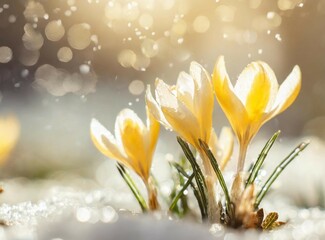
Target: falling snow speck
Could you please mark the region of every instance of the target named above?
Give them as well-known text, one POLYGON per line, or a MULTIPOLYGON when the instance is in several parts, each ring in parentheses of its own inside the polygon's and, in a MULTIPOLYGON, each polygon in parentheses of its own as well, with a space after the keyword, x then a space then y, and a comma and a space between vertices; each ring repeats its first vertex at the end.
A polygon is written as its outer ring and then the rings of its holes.
POLYGON ((276 34, 275 35, 275 39, 279 41, 280 43, 282 40, 282 38, 280 34, 278 33, 276 34))

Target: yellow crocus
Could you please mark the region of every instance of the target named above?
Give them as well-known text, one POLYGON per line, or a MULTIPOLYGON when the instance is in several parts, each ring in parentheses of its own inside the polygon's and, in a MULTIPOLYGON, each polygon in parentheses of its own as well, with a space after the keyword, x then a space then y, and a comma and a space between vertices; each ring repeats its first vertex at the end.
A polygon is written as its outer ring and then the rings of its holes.
POLYGON ((183 72, 180 73, 176 84, 172 86, 168 85, 161 79, 156 79, 155 86, 155 99, 153 98, 149 85, 146 94, 146 102, 151 112, 158 121, 168 129, 170 129, 176 132, 186 141, 198 149, 201 148, 197 139, 201 139, 206 142, 209 142, 212 126, 212 117, 214 102, 213 91, 209 75, 201 65, 193 61, 190 66, 190 74, 183 72))
MULTIPOLYGON (((155 87, 155 100, 148 85, 146 93, 146 102, 148 107, 155 118, 168 129, 175 131, 180 137, 197 149, 201 156, 205 172, 205 179, 207 186, 209 207, 208 205, 208 216, 210 221, 214 222, 218 221, 216 214, 219 210, 217 205, 214 191, 216 180, 216 176, 208 158, 206 156, 200 146, 199 138, 210 145, 212 151, 216 154, 216 158, 225 165, 231 155, 232 147, 228 139, 224 139, 224 145, 220 144, 212 127, 212 118, 214 103, 214 99, 213 90, 210 77, 206 70, 199 63, 191 62, 189 74, 184 72, 180 72, 176 85, 171 86, 167 84, 162 80, 156 78, 155 87)), ((226 131, 222 136, 222 138, 233 135, 226 131)))
POLYGON ((301 87, 301 72, 299 67, 295 66, 292 71, 280 86, 272 69, 264 62, 260 61, 249 64, 239 76, 236 84, 233 88, 225 67, 224 57, 220 56, 215 66, 212 79, 216 96, 218 101, 226 115, 238 139, 240 147, 240 154, 237 167, 237 173, 243 170, 246 152, 248 145, 263 124, 275 116, 287 109, 294 101, 298 95, 301 87))
POLYGON ((12 116, 10 116, 6 117, 0 118, 0 165, 2 165, 5 163, 14 147, 15 146, 18 139, 20 130, 20 126, 19 122, 16 117, 12 116))
POLYGON ((134 170, 141 178, 144 182, 147 188, 149 196, 149 205, 152 210, 156 209, 158 207, 158 203, 156 199, 155 190, 150 181, 150 170, 153 156, 158 138, 160 125, 153 117, 147 109, 147 124, 145 125, 137 115, 135 112, 129 109, 123 109, 118 115, 115 124, 115 137, 102 125, 95 119, 92 118, 90 130, 92 140, 98 150, 108 157, 116 160, 120 163, 134 170))

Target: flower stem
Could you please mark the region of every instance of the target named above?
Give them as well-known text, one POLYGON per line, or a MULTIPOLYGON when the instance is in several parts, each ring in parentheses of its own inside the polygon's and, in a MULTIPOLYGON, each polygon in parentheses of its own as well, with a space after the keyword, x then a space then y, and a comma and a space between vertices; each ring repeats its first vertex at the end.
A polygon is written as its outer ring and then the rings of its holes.
POLYGON ((146 182, 146 186, 148 193, 148 204, 151 211, 159 210, 160 208, 157 198, 157 193, 155 185, 153 184, 153 180, 150 176, 147 183, 146 182))
POLYGON ((247 151, 248 145, 246 142, 240 142, 239 156, 238 160, 237 169, 237 173, 242 172, 244 168, 244 165, 247 151))
POLYGON ((202 151, 200 151, 200 156, 203 162, 203 164, 205 172, 205 179, 207 187, 208 209, 207 207, 208 218, 210 223, 216 223, 220 221, 220 210, 216 200, 215 190, 216 182, 217 179, 209 159, 202 148, 202 151))

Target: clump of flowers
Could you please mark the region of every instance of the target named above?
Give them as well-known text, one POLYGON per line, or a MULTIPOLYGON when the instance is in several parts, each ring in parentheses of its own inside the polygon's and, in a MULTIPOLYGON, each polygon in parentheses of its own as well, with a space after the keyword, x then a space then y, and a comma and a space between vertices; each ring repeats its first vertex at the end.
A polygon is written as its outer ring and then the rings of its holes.
POLYGON ((231 83, 225 68, 224 58, 220 57, 217 62, 211 79, 207 71, 199 64, 195 62, 191 63, 189 73, 180 72, 176 85, 171 86, 166 84, 163 80, 157 79, 155 84, 154 97, 149 86, 146 93, 147 125, 146 127, 133 111, 128 109, 124 110, 118 115, 115 126, 115 137, 109 132, 96 120, 92 120, 91 127, 91 136, 96 147, 109 158, 116 159, 118 163, 118 170, 134 194, 143 211, 147 211, 148 207, 125 167, 132 169, 143 180, 148 192, 148 204, 150 210, 160 210, 157 198, 157 191, 150 174, 150 170, 153 154, 158 137, 160 124, 178 134, 177 140, 185 156, 178 161, 171 162, 171 166, 175 169, 175 186, 169 199, 169 211, 173 214, 180 217, 185 216, 190 212, 196 212, 195 208, 190 210, 185 192, 190 186, 195 196, 202 220, 212 223, 220 223, 232 227, 272 229, 285 223, 278 221, 278 213, 272 212, 264 217, 264 211, 259 206, 272 184, 286 167, 301 151, 305 149, 308 143, 301 143, 276 167, 261 188, 254 183, 267 155, 281 131, 276 132, 267 142, 253 165, 249 170, 245 170, 245 162, 246 152, 250 142, 263 124, 289 107, 297 97, 301 87, 301 73, 299 67, 295 67, 280 87, 272 69, 264 62, 254 62, 248 65, 240 75, 234 88, 231 83), (223 172, 233 152, 234 138, 230 128, 224 126, 218 138, 212 125, 212 118, 214 106, 214 94, 225 113, 238 140, 240 151, 237 166, 237 170, 231 188, 226 183, 223 172), (224 194, 216 194, 218 187, 224 194))

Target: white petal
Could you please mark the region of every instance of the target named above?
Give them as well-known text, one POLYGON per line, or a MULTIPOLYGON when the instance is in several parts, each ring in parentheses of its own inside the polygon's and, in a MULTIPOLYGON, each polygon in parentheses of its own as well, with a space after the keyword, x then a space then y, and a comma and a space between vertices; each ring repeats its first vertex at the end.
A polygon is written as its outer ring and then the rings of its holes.
POLYGON ((293 69, 292 71, 281 85, 277 94, 273 109, 277 109, 277 113, 279 113, 283 111, 289 107, 293 102, 299 93, 301 86, 301 72, 299 66, 296 65, 293 69))
POLYGON ((195 62, 191 62, 190 71, 194 80, 195 84, 194 103, 194 112, 199 122, 201 129, 201 138, 206 141, 208 140, 212 126, 212 118, 214 103, 213 88, 212 90, 211 80, 206 70, 199 64, 195 62))
POLYGON ((184 72, 181 72, 177 80, 177 86, 176 84, 177 91, 177 95, 178 99, 182 101, 188 108, 193 109, 194 87, 195 89, 193 78, 188 74, 184 72))
POLYGON ((93 119, 92 118, 90 127, 92 140, 94 141, 94 143, 99 150, 105 155, 111 158, 118 159, 124 159, 125 155, 121 152, 121 150, 118 146, 116 141, 113 135, 100 123, 95 119, 93 119))
POLYGON ((224 169, 229 161, 233 151, 234 141, 234 137, 232 132, 230 128, 228 127, 223 127, 221 131, 218 143, 218 148, 222 151, 222 155, 220 159, 221 169, 224 169))
POLYGON ((168 122, 165 118, 158 103, 157 102, 153 97, 151 91, 150 85, 147 86, 146 95, 146 101, 147 107, 148 107, 150 112, 154 117, 157 121, 158 121, 166 128, 171 129, 171 127, 168 122))
POLYGON ((171 126, 174 131, 181 135, 184 139, 192 144, 192 145, 197 144, 197 139, 200 138, 199 131, 199 124, 196 118, 189 108, 187 108, 185 104, 178 100, 176 96, 172 92, 169 86, 161 80, 157 81, 156 89, 157 95, 160 100, 161 108, 163 112, 165 117, 171 126))
POLYGON ((161 107, 171 108, 172 109, 177 109, 178 107, 178 103, 177 96, 174 94, 173 93, 171 87, 165 83, 164 82, 164 81, 160 79, 156 79, 156 98, 161 107))
POLYGON ((245 107, 246 104, 246 100, 249 95, 249 94, 254 83, 254 80, 256 76, 261 70, 260 66, 257 62, 253 62, 247 66, 240 74, 236 83, 234 91, 237 96, 245 107))

